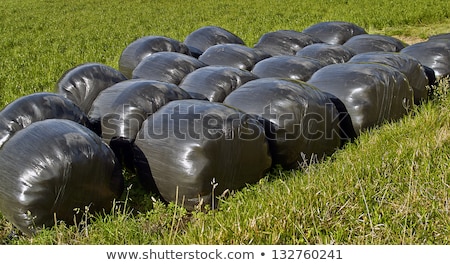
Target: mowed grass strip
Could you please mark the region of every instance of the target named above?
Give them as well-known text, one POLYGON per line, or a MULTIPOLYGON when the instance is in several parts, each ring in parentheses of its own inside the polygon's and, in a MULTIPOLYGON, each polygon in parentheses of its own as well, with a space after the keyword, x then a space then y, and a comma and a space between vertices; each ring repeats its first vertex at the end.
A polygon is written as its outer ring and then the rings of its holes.
MULTIPOLYGON (((139 191, 138 185, 133 185, 111 212, 103 216, 86 215, 90 221, 67 227, 63 224, 44 230, 33 238, 11 235, 12 225, 0 214, 0 240, 9 244, 441 244, 447 244, 450 238, 449 209, 449 114, 450 101, 443 91, 439 99, 425 104, 399 122, 386 125, 362 135, 358 141, 347 146, 325 162, 308 167, 305 171, 274 170, 258 183, 224 198, 217 211, 188 213, 174 204, 166 206, 139 191)), ((339 20, 353 22, 372 32, 403 36, 417 36, 424 39, 431 35, 446 32, 449 27, 449 1, 424 1, 416 3, 405 1, 378 1, 376 5, 368 1, 233 1, 99 1, 6 1, 2 2, 0 50, 0 106, 4 105, 23 95, 41 91, 52 91, 59 77, 68 69, 84 62, 99 62, 116 68, 121 51, 133 40, 146 35, 162 35, 182 40, 192 31, 204 25, 217 25, 229 30, 242 38, 251 47, 262 34, 279 29, 301 30, 315 23, 330 20, 339 20)), ((449 88, 442 84, 441 91, 449 88)))

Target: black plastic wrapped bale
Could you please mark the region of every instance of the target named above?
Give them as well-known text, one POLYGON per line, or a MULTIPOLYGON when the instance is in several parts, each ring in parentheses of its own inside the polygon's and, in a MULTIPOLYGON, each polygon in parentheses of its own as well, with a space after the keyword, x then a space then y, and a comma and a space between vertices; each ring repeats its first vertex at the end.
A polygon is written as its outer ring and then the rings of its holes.
POLYGON ((133 79, 118 83, 102 91, 93 103, 89 116, 90 122, 101 132, 101 136, 105 142, 109 144, 118 158, 126 167, 133 168, 132 163, 132 151, 131 147, 142 124, 147 118, 147 117, 172 100, 187 99, 191 98, 189 94, 174 84, 151 80, 133 79))
POLYGON ((305 33, 292 30, 279 30, 277 31, 271 32, 263 34, 258 41, 254 46, 255 49, 259 49, 272 56, 281 55, 295 55, 297 51, 301 49, 306 46, 316 43, 321 43, 322 41, 312 36, 305 33))
POLYGON ((192 32, 185 38, 184 42, 188 47, 191 51, 192 56, 197 58, 205 51, 210 47, 215 45, 222 44, 238 44, 245 45, 245 42, 239 37, 233 33, 223 28, 216 26, 204 26, 192 32))
POLYGON ((306 83, 301 81, 277 78, 261 78, 247 83, 235 90, 224 100, 224 104, 237 108, 246 113, 257 116, 263 121, 270 146, 273 162, 287 168, 293 168, 321 160, 325 157, 332 154, 341 144, 339 132, 339 116, 337 110, 326 94, 306 83))
POLYGON ((437 79, 440 79, 447 76, 450 76, 450 41, 444 38, 437 38, 430 40, 413 44, 401 50, 401 52, 409 55, 419 60, 421 64, 430 68, 433 70, 437 79))
POLYGON ((132 74, 133 79, 145 79, 171 83, 178 85, 185 76, 191 72, 207 65, 196 58, 184 54, 173 52, 159 52, 145 58, 137 65, 132 74))
POLYGON ((353 23, 341 21, 329 21, 325 22, 320 22, 309 27, 301 31, 319 39, 324 43, 333 44, 342 44, 351 38, 355 36, 368 33, 365 30, 365 29, 353 23))
POLYGON ((170 102, 149 117, 144 123, 135 142, 135 157, 138 170, 138 175, 145 187, 150 190, 157 190, 165 201, 181 203, 188 209, 193 209, 200 204, 206 205, 215 202, 215 197, 220 195, 227 190, 231 191, 240 189, 261 179, 270 168, 272 162, 263 125, 256 118, 220 103, 201 100, 190 99, 170 102))
POLYGON ((344 63, 350 60, 355 54, 352 49, 349 48, 340 44, 316 43, 317 44, 312 44, 305 47, 297 52, 296 55, 297 56, 312 58, 319 60, 327 65, 332 64, 340 63, 344 63))
POLYGON ((450 33, 442 33, 444 34, 439 34, 430 36, 428 39, 429 40, 443 40, 450 41, 450 33))
POLYGON ((293 55, 281 55, 277 56, 274 56, 263 60, 257 63, 251 71, 260 78, 276 77, 283 78, 288 78, 297 80, 301 81, 305 81, 309 79, 313 73, 325 65, 319 61, 315 59, 311 58, 306 58, 293 55))
POLYGON ((75 67, 65 72, 62 77, 58 81, 56 87, 57 92, 63 95, 74 102, 76 104, 87 114, 89 111, 92 103, 100 92, 104 89, 116 83, 123 81, 127 79, 121 72, 111 67, 98 63, 87 63, 75 67))
POLYGON ((229 94, 237 88, 249 81, 257 79, 258 77, 249 71, 229 66, 207 66, 196 70, 186 76, 179 85, 179 87, 189 93, 192 98, 199 99, 205 99, 214 102, 222 102, 228 94, 229 94))
POLYGON ((162 36, 146 36, 136 40, 131 43, 123 50, 119 59, 119 69, 128 79, 132 78, 132 72, 141 61, 146 57, 158 52, 176 52, 184 54, 190 55, 189 48, 183 43, 177 40, 170 38, 162 36))
POLYGON ((0 113, 0 147, 12 137, 17 132, 28 126, 34 122, 49 119, 64 119, 71 120, 87 127, 91 128, 90 124, 86 115, 81 109, 70 100, 59 94, 44 92, 40 92, 21 97, 8 104, 0 113))
POLYGON ((211 47, 206 50, 198 59, 204 63, 208 65, 214 65, 229 66, 237 68, 244 70, 251 70, 256 63, 271 56, 262 51, 239 44, 219 44, 211 47))
POLYGON ((348 113, 351 120, 351 124, 340 124, 344 134, 350 138, 359 136, 361 132, 382 124, 385 122, 399 119, 405 115, 413 104, 413 91, 405 75, 398 70, 390 66, 376 63, 345 63, 325 66, 314 73, 308 83, 327 93, 336 105, 340 113, 348 113))
POLYGON ((42 121, 34 122, 29 126, 19 131, 8 141, 4 145, 0 151, 0 210, 3 216, 23 232, 28 235, 33 235, 41 226, 50 227, 55 224, 55 220, 62 221, 68 224, 73 224, 75 218, 79 221, 86 209, 92 214, 111 211, 115 199, 121 196, 124 186, 124 181, 121 169, 112 150, 95 133, 83 126, 70 120, 49 119, 42 121), (80 209, 79 214, 75 209, 80 209))
POLYGON ((353 50, 357 54, 361 53, 377 51, 394 52, 398 52, 409 45, 406 44, 398 39, 394 37, 384 35, 374 34, 364 34, 362 35, 358 35, 353 37, 343 44, 345 46, 353 50))
POLYGON ((354 56, 348 63, 379 63, 391 66, 399 70, 406 76, 414 92, 414 103, 419 104, 428 98, 429 94, 428 87, 429 81, 424 68, 419 61, 415 58, 404 53, 392 52, 370 52, 366 53, 362 53, 354 56))

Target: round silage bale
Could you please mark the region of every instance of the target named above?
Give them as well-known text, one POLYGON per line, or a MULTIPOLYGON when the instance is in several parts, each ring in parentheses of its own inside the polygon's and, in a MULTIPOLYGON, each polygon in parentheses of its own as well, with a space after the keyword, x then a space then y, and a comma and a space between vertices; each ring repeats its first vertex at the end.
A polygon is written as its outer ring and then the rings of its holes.
POLYGON ((70 120, 54 119, 35 122, 16 133, 0 150, 0 210, 5 217, 25 234, 32 235, 42 227, 49 227, 55 225, 55 221, 63 221, 68 224, 79 223, 84 214, 94 214, 111 211, 115 199, 120 197, 123 191, 124 182, 121 169, 112 150, 95 133, 83 126, 70 120))
POLYGON ((144 123, 135 141, 135 159, 139 177, 144 187, 151 191, 157 191, 165 201, 181 204, 191 210, 200 204, 211 204, 216 201, 216 197, 227 191, 237 190, 255 182, 262 178, 271 165, 271 158, 267 141, 262 124, 252 116, 220 103, 194 99, 173 101, 164 106, 148 118, 144 123))
POLYGON ((269 141, 273 162, 287 168, 292 168, 319 161, 334 152, 341 144, 339 133, 339 117, 335 106, 325 94, 307 83, 290 79, 276 78, 261 78, 242 85, 225 98, 224 104, 237 108, 246 113, 259 117, 265 125, 266 135, 269 141))

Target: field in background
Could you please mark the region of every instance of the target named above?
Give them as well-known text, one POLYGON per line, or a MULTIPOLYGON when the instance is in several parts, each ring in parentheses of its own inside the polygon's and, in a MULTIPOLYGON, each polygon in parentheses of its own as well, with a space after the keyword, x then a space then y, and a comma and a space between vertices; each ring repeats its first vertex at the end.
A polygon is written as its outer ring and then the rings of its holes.
MULTIPOLYGON (((6 240, 13 227, 0 215, 0 241, 12 244, 345 244, 446 244, 450 243, 449 194, 450 174, 448 169, 450 149, 450 101, 446 94, 449 85, 442 85, 439 98, 420 107, 402 121, 369 132, 331 157, 329 161, 309 167, 306 171, 287 171, 275 170, 257 184, 235 193, 223 200, 219 211, 189 214, 174 205, 165 206, 136 191, 136 185, 132 186, 128 194, 107 217, 93 218, 90 224, 67 228, 61 225, 41 233, 34 239, 20 237, 6 240)), ((117 68, 120 52, 135 39, 149 35, 161 35, 181 40, 197 28, 207 25, 220 26, 236 34, 251 47, 264 33, 281 29, 301 30, 317 22, 338 20, 356 23, 370 32, 402 37, 407 41, 416 42, 438 33, 450 32, 449 1, 378 1, 375 6, 372 1, 293 1, 184 1, 102 1, 98 0, 66 1, 26 0, 22 1, 2 0, 0 19, 0 108, 22 95, 43 91, 52 91, 58 79, 67 70, 85 62, 98 62, 117 68)))

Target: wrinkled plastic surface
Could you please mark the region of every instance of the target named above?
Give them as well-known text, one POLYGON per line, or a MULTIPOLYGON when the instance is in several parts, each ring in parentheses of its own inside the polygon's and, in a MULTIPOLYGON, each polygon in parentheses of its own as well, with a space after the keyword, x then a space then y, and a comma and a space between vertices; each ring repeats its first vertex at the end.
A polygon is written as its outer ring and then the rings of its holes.
POLYGON ((91 123, 97 125, 101 124, 101 136, 106 142, 115 137, 121 137, 133 140, 138 132, 142 123, 147 117, 172 100, 185 99, 191 98, 189 94, 174 84, 152 80, 138 79, 133 79, 118 83, 108 88, 101 92, 94 102, 88 116, 91 123))
POLYGON ((141 61, 146 57, 158 52, 176 52, 184 54, 190 55, 189 48, 183 43, 177 40, 170 38, 162 36, 145 36, 134 41, 127 46, 122 52, 119 59, 119 69, 128 79, 132 78, 132 72, 141 61))
POLYGON ((280 55, 278 56, 274 56, 263 60, 259 62, 253 67, 252 72, 260 78, 276 77, 283 78, 288 78, 297 80, 301 81, 305 81, 309 79, 313 73, 325 65, 316 59, 297 56, 291 55, 280 55))
POLYGON ((320 160, 324 157, 333 153, 341 144, 338 126, 339 124, 338 113, 334 105, 324 93, 304 82, 278 78, 261 78, 247 83, 235 90, 224 100, 224 104, 237 108, 246 113, 260 117, 265 122, 266 135, 269 140, 273 162, 287 168, 292 168, 307 163, 320 160))
POLYGON ((255 49, 259 49, 272 56, 281 55, 295 55, 297 51, 301 49, 306 46, 316 43, 320 43, 323 41, 305 33, 292 30, 277 30, 279 31, 270 32, 263 34, 258 41, 254 46, 255 49))
POLYGON ((229 66, 237 68, 244 70, 251 70, 256 63, 270 56, 269 55, 259 50, 242 45, 238 44, 219 44, 211 47, 206 50, 198 59, 208 65, 214 65, 229 66))
POLYGON ((268 145, 263 126, 258 120, 251 116, 219 103, 195 99, 173 101, 168 103, 148 118, 144 123, 135 142, 135 157, 139 176, 144 186, 151 190, 156 188, 165 201, 183 204, 187 209, 192 209, 203 201, 203 205, 212 203, 214 199, 226 190, 237 190, 262 178, 271 165, 271 159, 268 145), (148 185, 154 181, 155 187, 148 185))
POLYGON ((384 52, 369 52, 356 55, 348 63, 379 63, 391 66, 399 70, 406 76, 414 92, 414 104, 420 104, 424 100, 428 99, 429 93, 427 86, 429 85, 429 81, 424 68, 417 59, 404 53, 384 52))
POLYGON ((116 83, 123 81, 127 79, 121 72, 111 67, 97 63, 87 63, 75 67, 66 71, 58 81, 56 87, 57 92, 63 95, 74 102, 76 104, 87 114, 89 111, 92 103, 100 92, 104 89, 116 83))
POLYGON ((349 22, 337 21, 329 21, 325 22, 322 22, 312 25, 302 31, 321 40, 322 42, 330 44, 342 44, 351 38, 355 36, 368 33, 365 30, 365 29, 355 24, 349 22))
POLYGON ((70 100, 59 94, 43 92, 39 92, 24 96, 17 99, 6 106, 0 113, 0 147, 12 137, 17 132, 28 126, 34 122, 49 119, 64 119, 71 120, 89 128, 91 127, 86 114, 76 105, 70 100))
POLYGON ((361 53, 377 51, 394 52, 399 52, 404 48, 408 46, 400 40, 394 37, 384 35, 374 34, 364 34, 362 35, 358 35, 353 37, 343 44, 345 46, 353 50, 357 54, 361 53))
POLYGON ((196 69, 206 66, 206 64, 191 56, 174 52, 159 52, 143 59, 136 67, 133 71, 132 76, 135 79, 145 79, 171 83, 178 85, 185 76, 196 69))
POLYGON ((186 76, 179 85, 179 87, 189 93, 192 98, 199 99, 206 99, 212 102, 222 102, 228 94, 229 94, 237 88, 249 81, 257 79, 258 77, 249 71, 229 66, 207 66, 196 70, 186 76))
POLYGON ((132 144, 143 123, 147 117, 155 112, 164 105, 173 100, 186 99, 190 98, 189 94, 178 87, 177 85, 153 80, 133 79, 118 83, 108 88, 101 92, 93 104, 89 116, 90 121, 99 132, 104 141, 109 144, 120 161, 127 167, 132 169, 132 144))
POLYGON ((447 76, 450 76, 450 43, 449 39, 436 37, 427 41, 414 44, 402 49, 401 53, 407 54, 417 59, 424 65, 434 70, 436 78, 440 79, 447 76))
POLYGON ((316 43, 318 44, 312 44, 307 46, 300 50, 295 54, 298 56, 312 58, 319 60, 327 65, 331 64, 340 63, 344 63, 351 59, 355 54, 351 49, 345 46, 338 44, 316 43))
POLYGON ((70 120, 49 119, 42 121, 34 122, 29 126, 17 132, 10 140, 5 143, 0 151, 0 210, 5 217, 25 234, 31 235, 40 227, 44 225, 48 227, 54 225, 55 218, 71 225, 74 221, 76 215, 79 223, 81 215, 85 212, 85 206, 89 206, 89 213, 94 214, 103 210, 111 211, 113 200, 121 196, 124 187, 122 172, 111 149, 93 132, 85 127, 70 120), (80 214, 76 214, 76 208, 80 209, 80 214))
POLYGON ((329 94, 330 98, 335 102, 342 103, 342 107, 338 107, 339 112, 348 113, 351 120, 351 128, 341 124, 344 134, 350 138, 354 135, 359 136, 361 132, 379 125, 387 121, 392 121, 403 117, 408 111, 413 103, 413 91, 407 80, 405 75, 398 70, 390 66, 376 63, 345 63, 325 66, 313 74, 308 83, 329 94))
POLYGON ((202 53, 212 46, 220 44, 238 44, 245 45, 245 43, 240 37, 233 33, 221 27, 215 26, 206 26, 198 29, 192 32, 185 38, 184 42, 189 48, 193 56, 198 58, 202 53))

